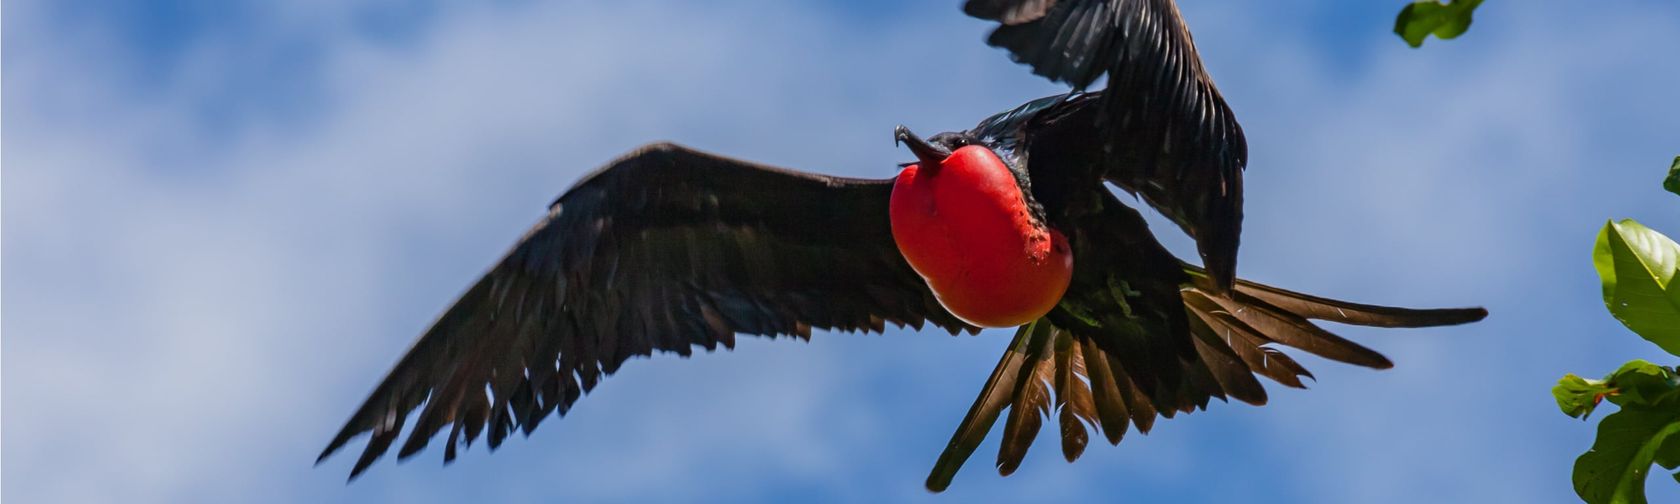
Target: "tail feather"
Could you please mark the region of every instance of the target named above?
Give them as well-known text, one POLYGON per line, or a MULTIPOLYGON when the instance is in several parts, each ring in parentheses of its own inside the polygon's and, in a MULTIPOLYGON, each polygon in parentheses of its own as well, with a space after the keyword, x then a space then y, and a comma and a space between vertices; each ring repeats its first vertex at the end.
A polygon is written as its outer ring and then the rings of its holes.
POLYGON ((1199 268, 1185 266, 1192 279, 1179 293, 1190 321, 1187 334, 1150 334, 1159 338, 1189 338, 1196 351, 1189 361, 1179 356, 1183 378, 1177 387, 1152 393, 1136 386, 1135 379, 1116 356, 1101 348, 1102 332, 1077 332, 1057 326, 1046 317, 1021 328, 929 475, 926 488, 935 492, 944 490, 1006 409, 1010 409, 997 461, 1000 474, 1008 475, 1017 468, 1042 427, 1043 418, 1058 414, 1064 457, 1071 463, 1083 453, 1092 427, 1112 444, 1119 444, 1130 425, 1147 434, 1156 418, 1205 408, 1209 397, 1231 398, 1262 406, 1268 397, 1256 374, 1292 388, 1306 388, 1300 377, 1314 378, 1310 372, 1273 345, 1288 346, 1333 360, 1380 369, 1393 366, 1382 354, 1320 328, 1309 319, 1376 327, 1429 327, 1461 324, 1480 320, 1488 314, 1483 308, 1413 309, 1361 304, 1308 295, 1239 279, 1232 290, 1222 292, 1199 268))
POLYGON ((1304 318, 1363 326, 1393 328, 1415 328, 1465 324, 1484 319, 1488 314, 1485 308, 1412 309, 1355 303, 1324 298, 1277 288, 1248 281, 1241 281, 1236 288, 1237 292, 1260 300, 1304 318))
POLYGON ((1199 318, 1191 317, 1190 322, 1195 345, 1205 367, 1217 382, 1217 387, 1225 392, 1228 396, 1256 406, 1264 405, 1267 401, 1267 395, 1262 384, 1255 378, 1254 373, 1230 345, 1226 342, 1207 324, 1199 318))
POLYGON ((1014 339, 982 389, 979 396, 959 426, 933 468, 925 484, 930 491, 939 492, 947 488, 955 474, 987 435, 1006 405, 1014 403, 1019 393, 1019 375, 1026 362, 1032 361, 1036 364, 1037 356, 1028 356, 1031 351, 1042 347, 1032 345, 1037 326, 1046 322, 1041 321, 1018 328, 1014 339))
POLYGON ((1230 297, 1211 294, 1194 289, 1184 291, 1184 296, 1201 296, 1219 305, 1223 312, 1252 327, 1260 334, 1275 342, 1299 349, 1332 360, 1379 369, 1391 368, 1393 363, 1380 353, 1329 332, 1307 321, 1304 317, 1277 307, 1241 292, 1233 292, 1230 297))
MULTIPOLYGON (((1302 318, 1373 327, 1398 328, 1414 328, 1456 325, 1479 321, 1489 313, 1482 307, 1434 309, 1416 309, 1363 304, 1326 298, 1279 288, 1247 280, 1237 279, 1234 291, 1265 302, 1302 318)), ((1186 264, 1184 269, 1192 276, 1194 289, 1208 293, 1222 292, 1202 268, 1186 264)))
POLYGON ((1097 413, 1099 430, 1103 433, 1111 445, 1117 445, 1123 437, 1127 428, 1129 416, 1126 393, 1116 382, 1116 376, 1108 364, 1108 356, 1090 339, 1081 339, 1078 344, 1082 352, 1074 357, 1084 361, 1095 408, 1097 413))
POLYGON ((1043 417, 1050 416, 1051 394, 1054 378, 1054 339, 1062 332, 1049 324, 1039 324, 1034 332, 1027 362, 1020 370, 1015 397, 1005 424, 996 463, 1000 475, 1006 476, 1013 473, 1019 466, 1042 427, 1043 417))
MULTIPOLYGON (((1217 334, 1241 357, 1251 370, 1281 384, 1294 388, 1305 388, 1299 377, 1313 378, 1312 374, 1282 352, 1266 345, 1272 341, 1259 334, 1251 327, 1227 313, 1220 312, 1217 304, 1205 299, 1193 298, 1200 301, 1191 311, 1217 334)), ((1192 297, 1186 296, 1187 302, 1193 301, 1192 297)))
POLYGON ((1058 338, 1055 342, 1055 379, 1053 387, 1056 392, 1056 407, 1059 413, 1064 458, 1070 462, 1079 459, 1089 441, 1086 425, 1098 425, 1100 420, 1091 386, 1085 380, 1089 373, 1083 354, 1082 346, 1073 338, 1058 338))

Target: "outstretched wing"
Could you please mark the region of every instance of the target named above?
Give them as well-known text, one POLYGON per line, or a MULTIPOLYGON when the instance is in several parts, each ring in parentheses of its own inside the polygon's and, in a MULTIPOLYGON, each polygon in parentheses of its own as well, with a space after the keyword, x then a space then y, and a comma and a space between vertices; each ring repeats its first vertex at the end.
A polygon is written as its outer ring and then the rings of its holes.
POLYGON ((1206 408, 1212 398, 1230 398, 1261 406, 1268 400, 1257 374, 1289 387, 1305 388, 1300 378, 1313 375, 1277 347, 1291 347, 1332 360, 1379 369, 1393 366, 1383 355, 1323 329, 1309 320, 1378 327, 1431 327, 1479 321, 1487 314, 1482 308, 1410 309, 1360 304, 1312 296, 1239 279, 1230 291, 1217 291, 1203 270, 1180 263, 1153 239, 1140 215, 1109 195, 1101 214, 1088 219, 1072 236, 1076 259, 1101 253, 1081 248, 1080 240, 1098 240, 1113 252, 1093 263, 1076 262, 1076 277, 1062 303, 1045 317, 1020 330, 932 470, 926 484, 932 491, 942 491, 1008 408, 996 465, 1004 476, 1016 470, 1048 417, 1057 422, 1063 455, 1070 463, 1084 452, 1092 426, 1111 444, 1118 444, 1130 426, 1147 433, 1156 419, 1206 408))
POLYGON ((391 447, 411 411, 425 406, 398 456, 405 458, 421 450, 438 431, 450 427, 445 461, 487 429, 492 450, 516 427, 528 433, 552 412, 565 413, 575 400, 628 359, 661 351, 689 355, 694 347, 733 347, 735 333, 808 338, 812 328, 880 332, 885 324, 921 326, 926 321, 952 331, 972 329, 945 311, 895 248, 888 213, 892 181, 827 177, 743 162, 668 144, 653 144, 605 166, 566 192, 500 263, 468 290, 412 347, 320 455, 322 460, 360 433, 372 432, 370 442, 352 470, 352 479, 391 447))
POLYGON ((1064 115, 1097 134, 1089 139, 1091 148, 1102 148, 1109 179, 1144 198, 1196 239, 1202 258, 1219 288, 1228 288, 1233 280, 1241 224, 1242 172, 1246 164, 1247 148, 1242 129, 1204 68, 1185 23, 1173 0, 969 0, 963 8, 968 15, 1000 22, 987 43, 1010 50, 1013 60, 1031 66, 1036 74, 1070 85, 1080 92, 1106 74, 1107 88, 1099 93, 1068 95, 1064 115))

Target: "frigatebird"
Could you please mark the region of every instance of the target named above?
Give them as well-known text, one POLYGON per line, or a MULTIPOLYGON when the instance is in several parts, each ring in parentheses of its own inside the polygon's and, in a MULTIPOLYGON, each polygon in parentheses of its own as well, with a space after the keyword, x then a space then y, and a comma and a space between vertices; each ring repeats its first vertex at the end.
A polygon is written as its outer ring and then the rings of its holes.
POLYGON ((517 429, 528 434, 549 415, 561 415, 631 357, 733 347, 736 334, 809 338, 814 330, 882 332, 887 324, 974 334, 984 327, 1016 327, 1015 337, 927 479, 929 490, 942 491, 1007 408, 997 467, 1004 476, 1016 470, 1046 417, 1056 415, 1067 460, 1081 456, 1092 428, 1116 445, 1130 426, 1147 433, 1155 419, 1206 408, 1213 397, 1264 405, 1267 395, 1256 374, 1296 389, 1312 374, 1276 347, 1291 347, 1332 360, 1379 369, 1393 366, 1383 355, 1318 327, 1310 319, 1379 327, 1429 327, 1473 322, 1486 316, 1482 308, 1408 309, 1354 303, 1306 295, 1234 277, 1246 145, 1239 126, 1204 70, 1172 0, 969 0, 965 12, 1001 23, 988 39, 1042 75, 1072 85, 1070 93, 1042 98, 987 118, 971 129, 921 138, 900 125, 893 134, 916 158, 891 179, 841 178, 763 165, 665 143, 645 145, 585 176, 550 205, 548 214, 425 332, 321 453, 318 463, 362 433, 372 433, 350 476, 354 478, 392 447, 413 412, 420 410, 398 458, 410 458, 447 427, 446 463, 483 434, 492 450, 517 429), (1105 180, 1140 197, 1196 238, 1205 268, 1179 260, 1156 240, 1141 215, 1104 186, 1105 180), (1107 88, 1089 93, 1084 88, 1105 74, 1107 88))

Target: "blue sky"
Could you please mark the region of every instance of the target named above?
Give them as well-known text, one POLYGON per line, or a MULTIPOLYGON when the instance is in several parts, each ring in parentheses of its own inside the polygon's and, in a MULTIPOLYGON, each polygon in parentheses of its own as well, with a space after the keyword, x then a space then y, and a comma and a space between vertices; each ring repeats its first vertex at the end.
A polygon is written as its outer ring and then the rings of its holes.
MULTIPOLYGON (((989 467, 996 439, 984 445, 947 494, 927 495, 920 482, 1006 343, 1008 334, 820 334, 809 343, 743 340, 735 352, 633 361, 568 415, 490 455, 478 447, 444 470, 436 448, 402 465, 387 460, 347 487, 348 455, 312 468, 313 456, 419 331, 500 254, 578 175, 645 141, 665 139, 781 165, 838 174, 887 177, 906 156, 888 136, 898 123, 926 132, 964 128, 990 113, 1057 90, 980 43, 986 24, 961 17, 955 2, 530 2, 7 1, 3 28, 3 398, 4 499, 25 502, 539 501, 1025 500, 1316 502, 1573 502, 1568 469, 1594 432, 1557 412, 1547 390, 1561 373, 1600 374, 1631 358, 1666 358, 1604 313, 1588 251, 1605 219, 1629 217, 1680 235, 1680 199, 1659 190, 1663 170, 1680 149, 1680 6, 1661 0, 1631 0, 1594 8, 1551 2, 1487 2, 1466 38, 1411 51, 1387 32, 1400 2, 1186 0, 1183 7, 1211 70, 1248 131, 1252 154, 1241 274, 1276 285, 1359 301, 1421 306, 1485 304, 1493 315, 1481 324, 1437 330, 1344 332, 1388 354, 1398 367, 1378 372, 1301 357, 1319 378, 1308 392, 1274 388, 1270 406, 1219 404, 1064 464, 1047 433, 1016 475, 1001 479, 989 467)), ((1654 477, 1653 501, 1680 499, 1680 490, 1654 477)), ((1186 239, 1156 224, 1174 250, 1189 251, 1186 239)))

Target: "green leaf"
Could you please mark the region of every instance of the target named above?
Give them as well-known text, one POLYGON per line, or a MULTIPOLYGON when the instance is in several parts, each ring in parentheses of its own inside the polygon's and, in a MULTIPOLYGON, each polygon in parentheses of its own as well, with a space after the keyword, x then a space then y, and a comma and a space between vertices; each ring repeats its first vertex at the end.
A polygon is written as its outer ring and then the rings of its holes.
POLYGON ((1670 289, 1671 282, 1680 266, 1680 244, 1628 218, 1618 223, 1609 223, 1601 230, 1594 251, 1594 264, 1602 280, 1605 303, 1610 312, 1628 328, 1672 354, 1680 355, 1680 285, 1670 289))
MULTIPOLYGON (((1655 455, 1655 462, 1666 469, 1673 470, 1680 467, 1680 436, 1671 436, 1662 442, 1655 455)), ((1680 479, 1680 473, 1675 476, 1680 479)))
POLYGON ((1614 387, 1608 385, 1605 381, 1585 379, 1573 374, 1566 374, 1553 389, 1552 392, 1561 410, 1569 416, 1585 419, 1605 396, 1614 391, 1614 387))
POLYGON ((1671 402, 1663 407, 1625 407, 1620 411, 1605 417, 1601 423, 1592 449, 1577 459, 1572 476, 1574 487, 1578 495, 1589 504, 1620 503, 1646 504, 1644 492, 1645 478, 1654 462, 1661 456, 1665 462, 1674 460, 1675 443, 1670 440, 1680 438, 1672 435, 1680 432, 1680 408, 1671 402))
POLYGON ((1673 369, 1664 367, 1642 360, 1634 360, 1627 363, 1600 382, 1604 386, 1613 390, 1607 395, 1611 402, 1624 407, 1634 406, 1647 407, 1664 405, 1665 401, 1671 401, 1680 395, 1680 379, 1673 369))
POLYGON ((1674 161, 1664 182, 1663 187, 1668 191, 1680 195, 1680 156, 1677 156, 1674 161))
POLYGON ((1450 3, 1444 4, 1436 0, 1420 0, 1408 5, 1400 11, 1395 23, 1394 32, 1401 37, 1412 47, 1420 47, 1429 34, 1433 34, 1443 40, 1452 39, 1464 33, 1471 26, 1473 13, 1483 0, 1454 0, 1450 3))
POLYGON ((1670 401, 1680 403, 1680 376, 1674 369, 1660 366, 1643 360, 1635 360, 1627 363, 1601 380, 1586 379, 1573 374, 1566 374, 1552 390, 1560 409, 1569 416, 1584 418, 1592 412, 1600 402, 1607 398, 1613 403, 1622 406, 1658 406, 1670 401))

